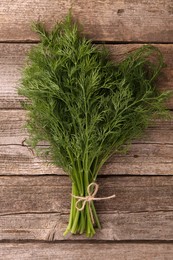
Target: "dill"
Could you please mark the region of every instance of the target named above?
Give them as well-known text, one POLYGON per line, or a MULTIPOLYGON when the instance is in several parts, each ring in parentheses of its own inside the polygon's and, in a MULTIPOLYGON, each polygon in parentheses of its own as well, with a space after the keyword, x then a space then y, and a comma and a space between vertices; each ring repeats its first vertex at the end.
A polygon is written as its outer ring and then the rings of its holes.
MULTIPOLYGON (((162 53, 155 47, 146 45, 133 52, 117 64, 110 60, 108 51, 94 45, 80 33, 77 24, 73 22, 69 14, 65 20, 59 23, 48 33, 40 22, 34 25, 34 30, 39 34, 41 42, 28 53, 28 61, 24 69, 19 93, 27 98, 23 105, 28 112, 27 127, 30 135, 29 142, 32 147, 36 149, 37 144, 41 141, 49 141, 48 149, 39 148, 43 151, 42 155, 49 154, 54 164, 64 169, 71 179, 72 185, 72 194, 78 196, 87 196, 87 186, 96 180, 99 170, 111 154, 123 152, 125 144, 130 144, 133 139, 140 136, 148 125, 151 119, 160 116, 166 116, 168 113, 164 104, 170 92, 159 93, 156 89, 154 83, 163 65, 162 53), (148 59, 155 56, 154 60, 148 59)), ((92 222, 87 203, 83 211, 78 211, 75 207, 76 199, 72 197, 69 223, 64 234, 70 233, 84 233, 91 238, 95 233, 95 228, 100 228, 100 223, 92 200, 91 205, 95 221, 95 226, 92 222)))

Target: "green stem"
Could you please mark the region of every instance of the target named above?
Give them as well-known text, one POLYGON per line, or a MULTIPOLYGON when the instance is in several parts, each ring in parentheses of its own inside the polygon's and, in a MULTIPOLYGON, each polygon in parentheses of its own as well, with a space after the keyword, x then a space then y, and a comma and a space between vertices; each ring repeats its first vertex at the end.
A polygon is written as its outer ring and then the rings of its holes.
POLYGON ((85 209, 84 212, 81 212, 80 226, 80 229, 79 230, 80 234, 83 234, 85 230, 86 224, 85 209))
POLYGON ((87 219, 87 225, 88 223, 87 228, 87 236, 92 237, 95 233, 95 232, 92 221, 91 220, 90 212, 88 202, 86 205, 87 219))
MULTIPOLYGON (((71 207, 69 221, 67 228, 64 233, 65 236, 69 231, 73 234, 75 234, 79 232, 80 234, 85 233, 88 237, 92 237, 95 233, 95 231, 94 226, 92 222, 91 215, 88 202, 87 202, 83 211, 78 211, 75 206, 75 204, 77 200, 76 198, 72 197, 71 202, 71 207)), ((86 170, 84 171, 83 172, 82 180, 83 188, 78 186, 80 182, 79 183, 73 182, 72 185, 72 194, 78 196, 88 196, 87 190, 88 184, 89 186, 88 171, 86 170), (83 190, 83 194, 81 194, 82 189, 83 190)), ((97 227, 101 228, 99 220, 93 202, 91 202, 91 207, 94 219, 97 227)), ((75 178, 79 177, 78 172, 74 171, 75 173, 75 178)), ((80 170, 80 166, 79 169, 79 174, 81 173, 80 170)), ((78 207, 82 206, 82 201, 80 206, 78 207)), ((89 180, 92 181, 92 180, 93 179, 89 180)))
POLYGON ((101 227, 99 219, 97 215, 93 201, 91 203, 92 210, 94 217, 94 218, 96 222, 97 227, 100 229, 101 229, 101 227))
POLYGON ((80 184, 81 189, 81 193, 80 196, 83 196, 84 194, 83 181, 83 171, 81 167, 81 163, 79 159, 77 162, 78 166, 78 169, 80 181, 81 185, 80 184))
POLYGON ((78 230, 78 224, 79 216, 80 212, 77 210, 76 209, 76 213, 74 221, 71 229, 71 233, 76 234, 78 230))
MULTIPOLYGON (((63 234, 64 236, 68 234, 71 229, 73 223, 74 215, 74 206, 75 208, 74 203, 74 199, 75 198, 71 197, 71 207, 70 211, 69 222, 67 227, 64 233, 63 234)), ((74 183, 72 183, 72 194, 74 194, 74 192, 75 188, 74 183)))

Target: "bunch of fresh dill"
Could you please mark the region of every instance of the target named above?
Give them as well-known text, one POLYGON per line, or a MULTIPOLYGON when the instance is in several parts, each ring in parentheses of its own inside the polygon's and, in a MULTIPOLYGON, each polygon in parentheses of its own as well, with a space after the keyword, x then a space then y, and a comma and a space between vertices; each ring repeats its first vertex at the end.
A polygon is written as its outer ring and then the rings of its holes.
MULTIPOLYGON (((124 144, 130 143, 132 139, 138 137, 148 125, 151 118, 168 114, 163 103, 168 96, 169 92, 158 93, 153 84, 163 65, 162 56, 159 50, 152 46, 144 46, 133 52, 126 58, 118 64, 113 63, 105 49, 94 46, 91 42, 81 35, 77 26, 68 15, 64 21, 57 24, 49 34, 40 23, 35 25, 35 31, 40 34, 41 42, 30 51, 28 57, 28 62, 23 72, 22 82, 19 90, 19 94, 27 97, 24 106, 28 113, 27 127, 30 134, 30 143, 34 149, 40 141, 48 141, 50 145, 46 151, 50 154, 54 164, 63 168, 70 177, 72 182, 72 195, 87 197, 87 186, 96 180, 98 172, 104 163, 112 153, 121 152, 124 144), (151 56, 155 56, 155 61, 147 59, 151 56)), ((70 233, 84 233, 91 238, 95 233, 95 228, 101 226, 92 200, 91 207, 95 222, 95 227, 91 221, 88 202, 81 212, 75 206, 76 198, 71 197, 71 209, 69 221, 65 234, 70 233)))

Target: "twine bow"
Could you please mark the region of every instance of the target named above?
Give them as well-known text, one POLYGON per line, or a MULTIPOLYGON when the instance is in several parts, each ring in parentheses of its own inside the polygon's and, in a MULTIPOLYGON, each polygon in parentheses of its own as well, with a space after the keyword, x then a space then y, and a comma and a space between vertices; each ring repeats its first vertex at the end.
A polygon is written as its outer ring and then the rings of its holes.
POLYGON ((115 194, 111 196, 99 198, 95 198, 96 195, 98 191, 99 185, 96 183, 93 182, 88 185, 87 190, 88 196, 83 196, 85 197, 79 196, 78 196, 71 194, 71 196, 77 199, 76 203, 75 204, 76 209, 79 211, 83 211, 85 207, 87 202, 88 202, 90 214, 92 222, 94 225, 94 220, 93 213, 91 207, 91 201, 105 200, 110 199, 115 197, 115 194), (82 206, 80 207, 77 205, 81 202, 82 202, 82 206), (91 187, 93 187, 93 191, 92 193, 91 187))

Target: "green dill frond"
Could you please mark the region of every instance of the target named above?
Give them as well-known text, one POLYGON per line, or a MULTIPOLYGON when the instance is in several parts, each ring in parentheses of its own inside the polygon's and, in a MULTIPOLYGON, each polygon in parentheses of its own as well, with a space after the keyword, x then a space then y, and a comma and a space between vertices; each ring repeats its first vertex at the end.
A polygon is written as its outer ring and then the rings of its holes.
POLYGON ((83 168, 87 163, 88 171, 95 171, 92 175, 96 176, 100 168, 106 159, 114 152, 121 150, 123 145, 140 135, 148 125, 151 118, 157 115, 162 115, 167 113, 164 103, 170 93, 164 91, 161 95, 155 90, 154 82, 160 71, 163 66, 163 60, 161 52, 155 47, 148 45, 142 47, 133 52, 116 66, 112 61, 108 60, 108 56, 105 51, 96 47, 88 40, 80 36, 77 25, 73 23, 70 15, 64 21, 56 25, 50 33, 46 32, 43 25, 39 23, 34 25, 34 30, 41 36, 41 42, 30 51, 28 59, 29 63, 24 70, 21 87, 19 89, 19 94, 28 97, 25 106, 28 111, 28 129, 30 133, 30 138, 35 148, 39 141, 45 140, 49 142, 50 146, 49 150, 55 164, 62 167, 71 175, 74 166, 79 160, 83 168), (150 60, 150 56, 154 56, 155 61, 150 60))

